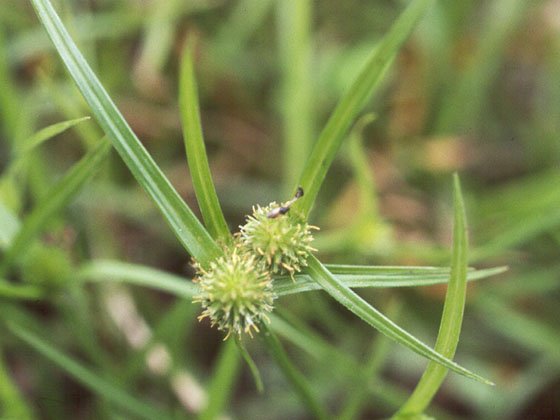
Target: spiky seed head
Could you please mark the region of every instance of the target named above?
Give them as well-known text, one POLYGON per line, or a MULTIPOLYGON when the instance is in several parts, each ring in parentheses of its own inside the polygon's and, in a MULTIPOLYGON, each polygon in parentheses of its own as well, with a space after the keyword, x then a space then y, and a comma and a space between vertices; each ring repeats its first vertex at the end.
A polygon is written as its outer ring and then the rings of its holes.
POLYGON ((258 206, 254 207, 252 215, 248 217, 246 224, 240 227, 240 241, 249 253, 255 254, 260 263, 265 264, 272 274, 288 274, 292 276, 306 266, 309 254, 316 250, 309 245, 313 239, 311 231, 317 228, 306 223, 305 219, 294 210, 273 218, 269 216, 273 210, 281 206, 274 202, 265 207, 258 206))
POLYGON ((274 295, 272 288, 272 282, 269 272, 260 265, 256 257, 245 252, 239 247, 234 247, 223 256, 210 263, 210 267, 205 270, 197 266, 198 273, 196 280, 200 287, 200 294, 194 297, 194 302, 200 302, 204 310, 198 320, 209 318, 212 325, 227 333, 226 339, 233 333, 239 336, 243 333, 247 333, 252 336, 252 331, 259 332, 259 325, 263 322, 269 322, 268 313, 272 311, 274 295))

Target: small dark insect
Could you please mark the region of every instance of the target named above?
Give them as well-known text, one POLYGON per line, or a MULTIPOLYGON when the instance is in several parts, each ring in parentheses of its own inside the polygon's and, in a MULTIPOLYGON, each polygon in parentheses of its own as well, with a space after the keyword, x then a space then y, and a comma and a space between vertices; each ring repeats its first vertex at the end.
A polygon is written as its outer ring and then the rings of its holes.
POLYGON ((304 191, 302 187, 298 187, 295 195, 292 199, 287 202, 282 206, 273 209, 267 213, 267 218, 277 218, 278 216, 286 214, 290 209, 294 202, 304 195, 304 191))

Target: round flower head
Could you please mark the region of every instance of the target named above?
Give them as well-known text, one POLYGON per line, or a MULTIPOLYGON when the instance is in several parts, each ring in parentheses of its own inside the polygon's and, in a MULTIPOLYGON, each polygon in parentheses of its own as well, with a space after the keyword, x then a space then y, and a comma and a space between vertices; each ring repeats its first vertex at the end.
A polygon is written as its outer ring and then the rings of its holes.
POLYGON ((272 274, 288 274, 292 276, 307 265, 307 259, 310 253, 316 250, 309 245, 313 239, 311 230, 317 228, 306 223, 304 219, 293 211, 288 212, 289 207, 285 205, 279 205, 274 202, 265 207, 253 207, 253 214, 249 216, 246 224, 240 227, 240 235, 242 244, 248 251, 257 256, 258 260, 266 265, 272 274))
POLYGON ((240 335, 244 332, 252 336, 252 330, 259 332, 258 326, 262 321, 270 322, 267 314, 272 311, 274 295, 272 289, 272 281, 268 271, 260 267, 255 256, 244 253, 239 247, 235 247, 225 255, 212 262, 208 270, 197 267, 199 272, 196 279, 201 289, 200 294, 194 297, 194 301, 202 303, 203 311, 198 320, 209 318, 212 325, 219 329, 227 332, 226 339, 233 333, 240 335))

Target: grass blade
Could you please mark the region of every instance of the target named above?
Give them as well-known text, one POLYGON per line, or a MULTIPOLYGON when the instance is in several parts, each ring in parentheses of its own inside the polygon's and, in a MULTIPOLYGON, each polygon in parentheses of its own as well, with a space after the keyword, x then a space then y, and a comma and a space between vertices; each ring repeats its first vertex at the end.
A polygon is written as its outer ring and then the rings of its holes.
POLYGON ((422 16, 433 0, 413 0, 393 25, 388 33, 383 39, 365 67, 348 91, 340 101, 327 123, 313 149, 307 164, 301 176, 299 184, 304 188, 305 194, 296 206, 307 216, 309 213, 328 170, 348 130, 358 114, 366 104, 381 81, 382 77, 398 51, 411 32, 417 22, 422 16))
POLYGON ((19 389, 10 376, 9 370, 5 364, 5 358, 0 347, 0 418, 7 419, 14 419, 29 420, 37 418, 21 394, 19 389))
POLYGON ((21 148, 17 149, 17 158, 22 158, 26 154, 30 152, 44 142, 60 134, 79 123, 90 119, 91 117, 87 116, 57 123, 44 128, 40 130, 30 137, 22 142, 21 148))
POLYGON ((110 260, 95 260, 82 267, 79 273, 79 278, 83 281, 117 281, 151 288, 164 291, 176 295, 180 297, 192 299, 198 291, 198 287, 194 284, 186 279, 179 276, 167 273, 163 271, 140 265, 110 260))
POLYGON ((227 340, 222 346, 216 368, 212 376, 212 379, 208 388, 208 404, 204 410, 199 414, 199 420, 212 420, 220 417, 228 400, 232 393, 233 389, 233 384, 239 371, 240 363, 240 355, 235 340, 227 340))
POLYGON ((229 228, 223 215, 212 179, 205 147, 200 119, 199 104, 195 73, 192 60, 193 51, 192 45, 188 45, 183 54, 181 65, 179 96, 179 101, 183 130, 183 135, 189 168, 191 174, 193 185, 201 212, 207 229, 214 239, 227 240, 230 236, 229 228))
POLYGON ((25 219, 22 226, 5 252, 4 258, 0 267, 0 272, 5 272, 13 264, 23 257, 26 251, 30 248, 30 244, 56 213, 66 206, 74 196, 78 193, 80 189, 97 171, 110 150, 110 144, 103 140, 91 150, 76 164, 69 170, 67 174, 50 189, 45 196, 25 219))
MULTIPOLYGON (((360 370, 357 374, 357 381, 352 381, 347 392, 347 401, 344 407, 338 416, 339 420, 350 420, 359 418, 360 413, 366 404, 370 396, 370 383, 376 385, 379 381, 379 376, 384 365, 390 357, 390 353, 393 343, 384 336, 379 336, 374 339, 368 357, 361 363, 360 370)), ((392 318, 397 316, 402 308, 402 304, 393 299, 387 306, 387 310, 392 318)))
POLYGON ((40 338, 17 324, 10 322, 8 326, 11 332, 68 373, 68 374, 81 383, 93 392, 121 407, 139 418, 148 419, 160 419, 169 418, 165 414, 142 401, 132 396, 125 391, 93 373, 82 365, 50 345, 40 338))
POLYGON ((313 394, 313 391, 302 374, 298 371, 289 358, 275 334, 266 326, 262 326, 264 330, 262 335, 266 343, 269 350, 275 359, 277 363, 297 394, 315 417, 319 419, 327 419, 328 417, 323 407, 313 394))
MULTIPOLYGON (((326 267, 341 283, 350 288, 376 288, 399 287, 417 287, 448 283, 449 279, 449 273, 448 269, 432 270, 427 266, 428 270, 422 270, 418 268, 414 271, 408 273, 409 267, 401 267, 401 274, 397 273, 391 274, 383 272, 383 267, 366 267, 374 269, 369 272, 359 273, 351 273, 347 274, 343 272, 338 274, 327 265, 326 267)), ((282 277, 275 279, 274 286, 274 291, 277 296, 283 296, 298 293, 317 290, 321 290, 321 286, 314 281, 308 274, 295 275, 295 281, 288 277, 282 277)), ((497 267, 495 268, 469 271, 467 275, 467 281, 474 281, 484 279, 503 272, 508 269, 505 267, 497 267)), ((363 268, 357 265, 356 268, 363 268)))
POLYGON ((247 350, 242 341, 239 337, 235 337, 235 339, 239 352, 243 358, 249 369, 255 383, 255 384, 257 390, 261 395, 264 391, 264 387, 260 373, 257 365, 247 350))
MULTIPOLYGON (((459 341, 467 290, 467 264, 468 242, 465 209, 458 176, 454 174, 454 215, 453 248, 450 280, 448 286, 438 335, 434 349, 445 357, 453 358, 459 341)), ((414 391, 398 412, 395 418, 408 418, 423 413, 429 405, 442 383, 447 373, 447 369, 441 365, 432 361, 428 365, 414 391)))
POLYGON ((189 253, 204 265, 219 255, 220 250, 209 234, 181 198, 128 125, 70 37, 49 0, 31 0, 36 12, 69 72, 91 109, 93 114, 138 182, 146 191, 157 206, 179 240, 189 253))
MULTIPOLYGON (((113 260, 94 260, 83 266, 79 272, 79 276, 82 281, 114 281, 152 288, 163 291, 185 298, 191 298, 198 293, 198 286, 187 279, 180 276, 137 264, 131 264, 113 260)), ((447 283, 449 279, 449 269, 432 267, 387 267, 355 266, 356 275, 352 273, 352 266, 332 266, 326 265, 327 269, 333 273, 338 280, 348 287, 352 288, 385 287, 415 287, 447 283), (344 273, 347 269, 351 274, 334 274, 338 272, 344 273)), ((323 290, 309 275, 295 275, 295 281, 288 277, 279 277, 274 280, 274 291, 277 296, 284 296, 302 292, 323 290)), ((504 267, 469 271, 467 278, 469 282, 489 277, 505 271, 504 267)))
POLYGON ((298 180, 297 178, 304 168, 312 145, 313 135, 313 77, 310 64, 312 60, 310 35, 312 23, 313 5, 312 0, 283 0, 276 3, 276 9, 278 32, 278 52, 282 73, 282 80, 280 90, 281 97, 279 106, 282 119, 283 135, 283 147, 282 151, 283 165, 283 188, 285 195, 289 195, 292 187, 298 180))
POLYGON ((38 287, 33 285, 17 285, 12 283, 5 280, 0 279, 0 298, 14 299, 35 300, 40 299, 43 294, 42 290, 38 287))
POLYGON ((532 351, 544 353, 554 360, 556 364, 560 365, 560 355, 558 351, 560 347, 560 333, 558 332, 557 323, 553 326, 541 319, 525 314, 520 311, 513 308, 508 298, 504 299, 492 294, 484 295, 477 296, 476 305, 477 311, 481 313, 484 317, 484 321, 502 336, 506 337, 521 346, 532 351))
POLYGON ((356 315, 369 324, 388 337, 409 348, 420 355, 441 364, 459 374, 486 384, 491 384, 491 382, 478 375, 473 373, 438 353, 428 346, 394 323, 370 305, 352 290, 337 279, 312 255, 309 260, 308 272, 315 281, 328 293, 336 300, 356 315))

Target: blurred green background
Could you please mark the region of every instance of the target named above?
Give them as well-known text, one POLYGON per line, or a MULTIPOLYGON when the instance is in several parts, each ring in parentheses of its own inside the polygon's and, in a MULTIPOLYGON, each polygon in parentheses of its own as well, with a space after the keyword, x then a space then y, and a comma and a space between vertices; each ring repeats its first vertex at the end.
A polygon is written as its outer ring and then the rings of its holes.
MULTIPOLYGON (((507 265, 509 272, 471 285, 457 361, 496 382, 491 388, 451 374, 435 400, 431 413, 438 418, 493 419, 560 419, 560 271, 560 3, 556 0, 497 0, 473 1, 437 0, 385 75, 383 86, 353 130, 328 175, 312 214, 312 223, 322 227, 314 245, 323 261, 352 264, 449 265, 452 222, 451 173, 459 171, 466 197, 471 243, 470 264, 476 268, 507 265)), ((255 204, 289 199, 311 147, 335 105, 407 1, 388 0, 206 0, 61 0, 54 2, 67 27, 131 126, 193 210, 197 207, 187 169, 177 102, 178 64, 186 39, 196 38, 196 64, 204 134, 218 194, 233 232, 255 204)), ((192 277, 189 258, 115 153, 98 175, 28 251, 15 276, 47 290, 48 297, 35 302, 0 296, 0 318, 19 320, 40 329, 51 344, 137 395, 176 414, 176 419, 196 414, 217 360, 222 335, 195 320, 197 308, 171 296, 141 288, 81 284, 75 281, 78 270, 91 259, 111 258, 192 277), (159 374, 155 338, 167 348, 168 362, 184 376, 159 374)), ((89 115, 87 107, 65 72, 29 2, 21 0, 1 0, 0 23, 0 210, 22 217, 102 133, 92 120, 80 123, 37 149, 17 177, 6 173, 13 156, 12 145, 50 124, 89 115)), ((365 380, 349 367, 363 364, 377 335, 319 292, 278 300, 277 309, 292 326, 285 330, 286 346, 327 407, 337 412, 351 384, 365 380), (317 355, 297 339, 297 332, 308 330, 325 353, 317 355)), ((121 418, 105 400, 96 396, 0 326, 0 392, 4 405, 14 394, 26 401, 30 416, 41 418, 121 418)), ((309 418, 257 339, 247 343, 263 376, 266 392, 258 394, 246 367, 241 364, 227 411, 233 419, 309 418)), ((445 288, 367 290, 360 294, 429 344, 436 336, 445 288)), ((426 362, 409 351, 391 344, 359 418, 386 418, 397 409, 417 382, 426 362)))

